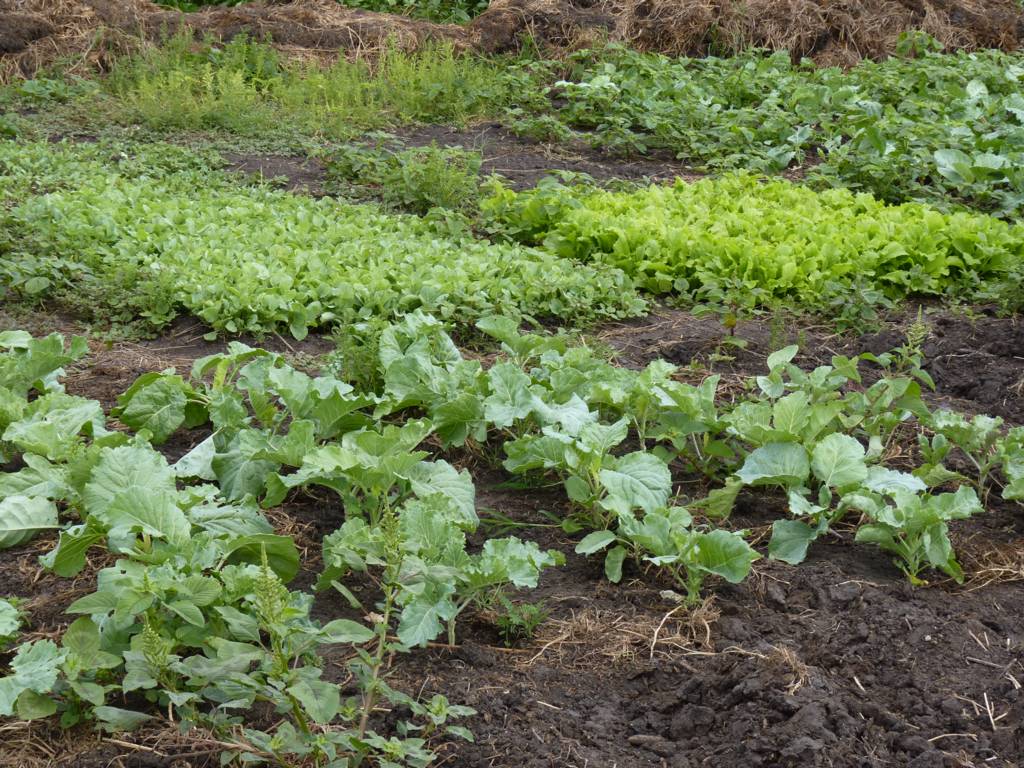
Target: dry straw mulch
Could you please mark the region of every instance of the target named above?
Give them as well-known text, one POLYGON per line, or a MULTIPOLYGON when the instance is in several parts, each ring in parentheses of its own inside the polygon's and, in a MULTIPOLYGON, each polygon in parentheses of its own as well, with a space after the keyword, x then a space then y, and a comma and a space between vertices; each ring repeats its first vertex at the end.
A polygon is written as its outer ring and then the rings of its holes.
POLYGON ((1024 38, 1024 14, 1013 0, 493 0, 488 10, 467 25, 435 24, 399 16, 349 9, 332 0, 295 0, 291 2, 257 2, 231 8, 213 7, 194 13, 179 13, 143 0, 0 0, 0 81, 26 76, 55 63, 82 74, 107 68, 115 56, 137 49, 185 25, 199 37, 209 34, 225 40, 242 33, 261 38, 270 37, 281 50, 297 56, 323 58, 378 50, 391 39, 409 50, 429 40, 451 40, 458 48, 493 53, 515 50, 527 35, 552 54, 607 40, 625 42, 638 49, 676 55, 728 54, 751 46, 788 50, 796 57, 809 56, 825 64, 851 65, 864 58, 881 59, 893 52, 900 33, 917 28, 932 34, 950 50, 988 48, 1017 49, 1024 38))

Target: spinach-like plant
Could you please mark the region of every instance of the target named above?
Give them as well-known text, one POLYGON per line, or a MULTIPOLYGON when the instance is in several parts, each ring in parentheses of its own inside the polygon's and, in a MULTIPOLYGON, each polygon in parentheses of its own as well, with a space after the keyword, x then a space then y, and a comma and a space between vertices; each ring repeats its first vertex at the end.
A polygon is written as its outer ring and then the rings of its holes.
POLYGON ((611 452, 627 439, 628 421, 624 418, 610 425, 588 421, 573 433, 546 426, 541 434, 529 435, 505 444, 507 456, 504 465, 508 471, 518 474, 536 470, 553 471, 562 477, 566 492, 579 511, 576 517, 579 525, 600 530, 609 527, 618 514, 628 512, 636 508, 652 511, 666 504, 672 491, 672 477, 665 462, 653 454, 640 450, 617 456, 611 452))
POLYGON ((955 557, 948 535, 948 521, 967 518, 983 510, 974 489, 962 485, 955 493, 930 495, 899 489, 882 493, 862 492, 845 498, 844 502, 850 507, 864 512, 871 521, 857 529, 856 541, 872 543, 897 556, 896 564, 914 585, 927 584, 919 575, 927 566, 939 569, 959 583, 963 581, 963 572, 955 557))
POLYGON ((586 555, 608 549, 605 559, 605 572, 609 580, 616 583, 621 580, 623 562, 628 555, 649 562, 668 573, 677 585, 685 591, 687 604, 693 606, 700 602, 703 583, 707 575, 717 575, 732 583, 739 583, 748 575, 752 564, 759 557, 740 532, 694 526, 692 516, 684 507, 657 508, 638 517, 630 512, 619 515, 617 531, 603 530, 590 533, 579 542, 575 552, 586 555))
POLYGON ((339 530, 324 539, 325 570, 320 579, 321 587, 331 583, 352 599, 351 595, 338 580, 350 572, 378 572, 382 589, 401 610, 397 632, 399 640, 406 645, 423 645, 437 637, 447 625, 448 643, 455 645, 457 617, 471 605, 487 606, 511 587, 535 587, 542 569, 563 562, 560 553, 540 550, 535 543, 522 541, 513 537, 487 540, 478 554, 466 552, 465 518, 447 499, 436 496, 424 500, 412 500, 395 510, 389 508, 378 525, 356 518, 346 521, 339 530))

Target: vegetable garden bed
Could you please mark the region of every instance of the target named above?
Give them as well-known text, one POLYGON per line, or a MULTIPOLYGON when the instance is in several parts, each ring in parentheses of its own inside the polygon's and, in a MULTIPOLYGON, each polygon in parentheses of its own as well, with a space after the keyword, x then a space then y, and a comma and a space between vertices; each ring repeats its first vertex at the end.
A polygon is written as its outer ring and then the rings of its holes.
MULTIPOLYGON (((555 60, 466 57, 443 45, 317 68, 289 62, 268 43, 174 40, 131 60, 118 60, 102 84, 54 73, 0 91, 0 768, 204 768, 267 765, 285 768, 699 768, 1019 768, 1024 747, 1024 227, 1019 223, 1024 69, 1019 53, 939 54, 937 41, 919 33, 898 39, 900 56, 841 72, 754 51, 728 59, 675 60, 614 47, 555 60)), ((272 4, 242 8, 243 18, 280 13, 272 4)), ((329 5, 286 4, 281 17, 329 5)))
MULTIPOLYGON (((887 765, 929 766, 1014 765, 1022 744, 1021 650, 1024 566, 1020 542, 1024 530, 1018 504, 991 499, 988 513, 954 525, 952 536, 967 581, 913 589, 882 552, 853 542, 853 527, 840 527, 812 547, 808 560, 797 567, 762 559, 742 585, 714 584, 713 597, 692 611, 665 597, 672 582, 628 564, 621 585, 608 584, 599 561, 573 552, 579 539, 551 526, 550 512, 562 517, 569 509, 560 488, 508 488, 509 476, 456 453, 448 458, 472 471, 482 516, 495 509, 508 522, 541 524, 514 533, 565 554, 566 566, 545 571, 536 590, 522 593, 522 600, 542 600, 550 615, 533 638, 506 646, 488 613, 471 614, 461 622, 457 648, 434 646, 397 659, 389 683, 423 698, 438 692, 479 712, 467 721, 476 742, 450 742, 439 752, 442 766, 698 766, 709 761, 722 766, 887 765)), ((729 377, 761 371, 765 352, 783 341, 802 340, 801 366, 809 370, 834 352, 881 351, 900 339, 906 319, 879 334, 856 338, 834 337, 824 328, 799 324, 780 329, 761 319, 742 321, 736 332, 749 346, 722 348, 718 321, 663 310, 649 319, 607 328, 600 335, 628 366, 642 366, 658 355, 684 365, 699 361, 729 377)), ((937 312, 929 316, 928 367, 938 381, 933 405, 1003 415, 1012 424, 1021 422, 1020 399, 1011 388, 1024 380, 1024 363, 1014 354, 1022 328, 1017 321, 937 312)), ((9 725, 0 764, 25 766, 48 765, 102 766, 116 757, 124 766, 215 766, 223 746, 200 732, 181 737, 170 723, 151 723, 135 733, 105 738, 41 723, 9 725), (55 763, 38 749, 41 742, 63 751, 55 763)), ((107 409, 140 374, 172 365, 186 371, 193 360, 223 347, 200 339, 203 329, 180 323, 173 333, 147 342, 100 347, 67 377, 68 393, 100 401, 107 409)), ((112 561, 97 551, 86 571, 71 583, 40 570, 35 558, 56 543, 46 536, 4 554, 0 574, 7 591, 22 597, 32 618, 25 639, 49 637, 67 621, 63 608, 92 589, 93 571, 112 561)), ((304 558, 293 589, 309 587, 320 575, 319 542, 346 519, 336 496, 317 494, 290 500, 269 514, 276 531, 293 536, 304 558)), ((743 492, 729 525, 751 529, 763 547, 773 520, 785 515, 785 500, 768 492, 743 492)), ((317 598, 312 615, 323 622, 353 614, 343 597, 330 590, 317 598)), ((172 461, 178 460, 209 432, 181 431, 160 449, 172 461)), ((343 681, 346 650, 324 652, 325 678, 343 681)), ((316 336, 288 345, 301 354, 318 354, 330 346, 316 336)), ((374 593, 369 583, 354 588, 361 599, 374 593)), ((32 331, 42 333, 54 322, 43 317, 32 331)))

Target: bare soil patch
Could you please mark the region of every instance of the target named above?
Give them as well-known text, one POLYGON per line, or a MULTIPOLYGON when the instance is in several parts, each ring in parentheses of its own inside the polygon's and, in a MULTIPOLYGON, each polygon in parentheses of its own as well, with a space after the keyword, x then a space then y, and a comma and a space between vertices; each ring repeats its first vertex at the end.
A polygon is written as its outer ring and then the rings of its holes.
MULTIPOLYGON (((458 147, 479 152, 482 158, 481 175, 499 174, 516 190, 531 189, 543 178, 558 170, 586 174, 600 182, 614 180, 667 182, 679 177, 692 181, 701 177, 665 154, 656 152, 641 158, 624 159, 584 143, 550 145, 517 136, 497 123, 485 123, 464 128, 430 125, 401 130, 396 133, 397 143, 408 148, 435 144, 441 147, 458 147)), ((268 180, 278 178, 286 189, 318 196, 326 195, 327 168, 319 158, 251 153, 221 153, 231 169, 268 180)))

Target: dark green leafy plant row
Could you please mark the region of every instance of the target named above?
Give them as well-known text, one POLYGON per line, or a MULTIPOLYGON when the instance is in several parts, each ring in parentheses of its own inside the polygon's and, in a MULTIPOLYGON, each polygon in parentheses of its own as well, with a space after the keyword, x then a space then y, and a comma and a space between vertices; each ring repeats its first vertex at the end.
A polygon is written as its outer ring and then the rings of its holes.
POLYGON ((864 305, 882 304, 915 295, 1004 302, 1009 310, 1021 306, 1019 284, 1024 272, 1024 227, 981 214, 964 212, 944 213, 922 204, 888 205, 868 195, 842 190, 817 191, 783 180, 766 180, 745 174, 730 174, 720 178, 620 193, 549 182, 520 194, 498 186, 481 203, 485 225, 494 232, 523 243, 539 245, 563 257, 618 267, 636 279, 639 286, 654 293, 677 292, 697 299, 747 306, 785 302, 838 315, 864 305))
POLYGON ((809 182, 867 191, 885 201, 925 200, 944 205, 962 203, 1009 218, 1024 210, 1024 59, 1018 54, 987 51, 951 54, 926 53, 915 59, 890 58, 882 62, 866 61, 847 71, 793 62, 785 52, 770 55, 756 51, 730 58, 676 59, 613 48, 599 53, 577 53, 563 79, 547 85, 546 98, 518 109, 517 129, 529 134, 567 139, 578 133, 598 145, 626 151, 667 149, 686 162, 708 170, 743 169, 773 173, 794 165, 805 166, 809 182))
MULTIPOLYGON (((383 389, 361 392, 331 376, 309 377, 275 355, 234 342, 223 352, 196 361, 188 377, 169 371, 142 375, 120 398, 112 415, 136 434, 110 430, 100 404, 62 391, 61 368, 86 354, 85 340, 0 333, 0 462, 18 461, 16 471, 0 473, 0 549, 18 547, 44 530, 60 530, 57 546, 40 561, 61 577, 81 573, 92 549, 106 548, 119 558, 98 574, 96 589, 68 607, 76 618, 59 641, 37 640, 18 646, 0 683, 0 716, 59 717, 65 726, 89 721, 108 731, 129 730, 167 711, 185 728, 203 726, 225 739, 227 757, 243 764, 427 766, 433 739, 470 734, 448 720, 472 713, 437 696, 423 703, 392 689, 383 681, 389 658, 446 633, 453 644, 462 611, 508 604, 509 589, 535 587, 542 569, 559 564, 562 556, 513 537, 491 539, 470 552, 465 537, 479 526, 471 476, 421 449, 427 439, 493 456, 500 447, 508 473, 561 479, 570 502, 562 528, 586 534, 575 547, 584 556, 604 551, 606 576, 617 583, 627 563, 655 565, 694 603, 710 575, 739 583, 759 556, 740 532, 721 526, 742 487, 775 489, 787 499, 789 515, 774 523, 768 556, 796 565, 814 541, 840 520, 859 521, 856 539, 885 549, 915 585, 933 567, 959 582, 963 576, 948 538, 948 523, 977 513, 995 488, 1008 500, 1024 498, 1024 433, 987 417, 928 410, 920 386, 931 384, 913 343, 883 356, 839 357, 809 373, 792 364, 795 346, 770 355, 767 374, 748 380, 744 396, 720 403, 715 375, 696 386, 677 381, 674 366, 658 360, 641 372, 616 368, 561 336, 522 335, 512 318, 484 317, 478 328, 503 344, 490 368, 463 357, 437 320, 416 311, 385 330, 378 346, 383 389), (337 495, 346 512, 344 525, 324 539, 319 589, 335 588, 370 624, 339 618, 322 625, 309 618, 311 595, 286 587, 301 567, 295 542, 274 532, 263 513, 313 485, 337 495), (330 643, 351 645, 358 695, 348 697, 323 673, 314 651, 330 643), (915 419, 932 433, 919 439, 923 463, 911 473, 885 465, 900 426, 915 419), (211 433, 171 466, 154 447, 178 431, 207 426, 211 433), (409 718, 391 735, 374 732, 374 708, 385 701, 409 718), (367 574, 379 588, 374 613, 345 584, 353 573, 367 574), (697 473, 712 490, 702 498, 681 499, 674 480, 697 473), (277 712, 276 724, 263 731, 245 715, 258 702, 277 712), (945 466, 952 450, 961 453, 978 472, 966 477, 945 466), (866 387, 857 368, 865 359, 884 369, 882 378, 866 387)), ((24 620, 16 600, 0 600, 0 642, 10 645, 24 620)))
MULTIPOLYGON (((553 318, 572 323, 639 314, 646 308, 621 270, 587 266, 539 250, 477 241, 460 223, 381 213, 377 208, 289 194, 264 187, 241 187, 229 177, 187 167, 176 151, 145 175, 105 167, 95 159, 98 148, 0 143, 1 194, 9 201, 7 256, 0 264, 0 280, 23 295, 43 296, 58 290, 79 304, 94 300, 98 307, 118 307, 128 321, 134 315, 160 326, 184 309, 218 329, 234 333, 288 329, 300 339, 310 327, 327 327, 369 317, 388 318, 420 307, 441 316, 471 319, 495 312, 553 318), (22 197, 42 184, 49 194, 22 197)), ((163 156, 158 147, 148 154, 163 156)))

